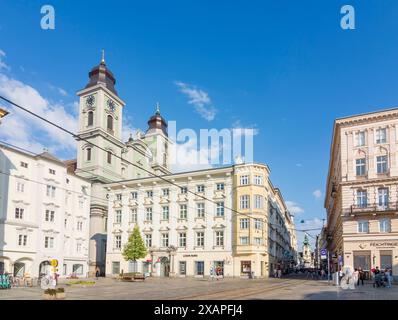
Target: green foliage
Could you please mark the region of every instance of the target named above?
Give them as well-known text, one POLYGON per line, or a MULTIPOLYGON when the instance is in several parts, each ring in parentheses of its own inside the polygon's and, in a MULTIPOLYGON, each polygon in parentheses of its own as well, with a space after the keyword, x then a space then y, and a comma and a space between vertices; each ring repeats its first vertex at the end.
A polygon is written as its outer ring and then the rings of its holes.
POLYGON ((147 252, 145 245, 140 233, 138 226, 135 226, 135 227, 132 233, 129 237, 128 242, 125 246, 122 253, 126 261, 130 260, 135 261, 146 256, 147 252))

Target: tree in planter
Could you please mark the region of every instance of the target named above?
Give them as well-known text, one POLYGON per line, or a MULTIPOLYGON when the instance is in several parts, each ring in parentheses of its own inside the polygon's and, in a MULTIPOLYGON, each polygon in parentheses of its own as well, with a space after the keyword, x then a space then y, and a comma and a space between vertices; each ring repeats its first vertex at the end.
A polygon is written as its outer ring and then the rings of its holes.
MULTIPOLYGON (((138 226, 135 226, 133 231, 131 235, 129 237, 128 242, 124 247, 122 254, 126 261, 134 261, 134 270, 136 267, 136 260, 137 260, 146 256, 147 252, 145 245, 140 233, 138 226)), ((136 272, 136 270, 133 271, 136 272)))

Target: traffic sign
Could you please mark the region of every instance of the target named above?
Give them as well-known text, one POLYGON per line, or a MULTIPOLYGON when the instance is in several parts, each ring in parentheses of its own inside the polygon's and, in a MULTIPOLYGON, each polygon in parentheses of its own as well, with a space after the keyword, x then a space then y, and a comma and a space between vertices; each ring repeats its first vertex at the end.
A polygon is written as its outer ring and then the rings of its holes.
POLYGON ((321 259, 327 259, 327 250, 325 249, 321 249, 320 251, 321 259))
POLYGON ((51 262, 51 266, 53 267, 57 267, 58 265, 58 260, 56 259, 52 259, 51 262))

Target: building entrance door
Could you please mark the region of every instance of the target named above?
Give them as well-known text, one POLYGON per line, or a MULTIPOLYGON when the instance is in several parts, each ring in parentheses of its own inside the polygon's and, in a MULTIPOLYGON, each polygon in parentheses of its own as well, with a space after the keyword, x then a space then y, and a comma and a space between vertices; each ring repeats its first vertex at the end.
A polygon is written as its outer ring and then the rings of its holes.
POLYGON ((14 277, 23 277, 25 273, 25 264, 23 263, 18 262, 14 263, 14 273, 13 271, 14 277))
POLYGON ((392 252, 390 251, 381 251, 380 254, 380 269, 384 271, 386 269, 391 269, 392 271, 392 252))
POLYGON ((163 277, 168 277, 169 275, 170 267, 170 263, 168 258, 166 257, 162 257, 160 260, 160 276, 163 277))
POLYGON ((362 268, 365 274, 365 278, 368 279, 370 278, 371 262, 371 256, 370 252, 355 252, 354 250, 354 269, 362 268))

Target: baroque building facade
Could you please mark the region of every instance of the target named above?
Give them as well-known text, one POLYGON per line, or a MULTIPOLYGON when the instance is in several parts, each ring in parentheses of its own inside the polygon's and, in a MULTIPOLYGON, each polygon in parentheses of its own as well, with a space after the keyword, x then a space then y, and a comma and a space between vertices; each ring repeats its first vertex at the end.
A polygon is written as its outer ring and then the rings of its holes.
POLYGON ((90 182, 68 171, 68 164, 58 159, 46 151, 38 155, 34 155, 7 145, 0 144, 0 273, 7 272, 15 276, 37 278, 49 272, 50 259, 58 259, 58 273, 62 278, 74 274, 81 277, 87 276, 88 268, 88 260, 89 218, 91 187, 90 182))
POLYGON ((327 211, 326 237, 329 251, 331 252, 333 269, 337 270, 346 265, 356 268, 360 267, 369 275, 371 269, 377 266, 382 269, 391 268, 394 276, 398 275, 398 207, 398 160, 397 155, 398 147, 398 109, 391 109, 337 119, 334 124, 326 195, 324 204, 327 211))

